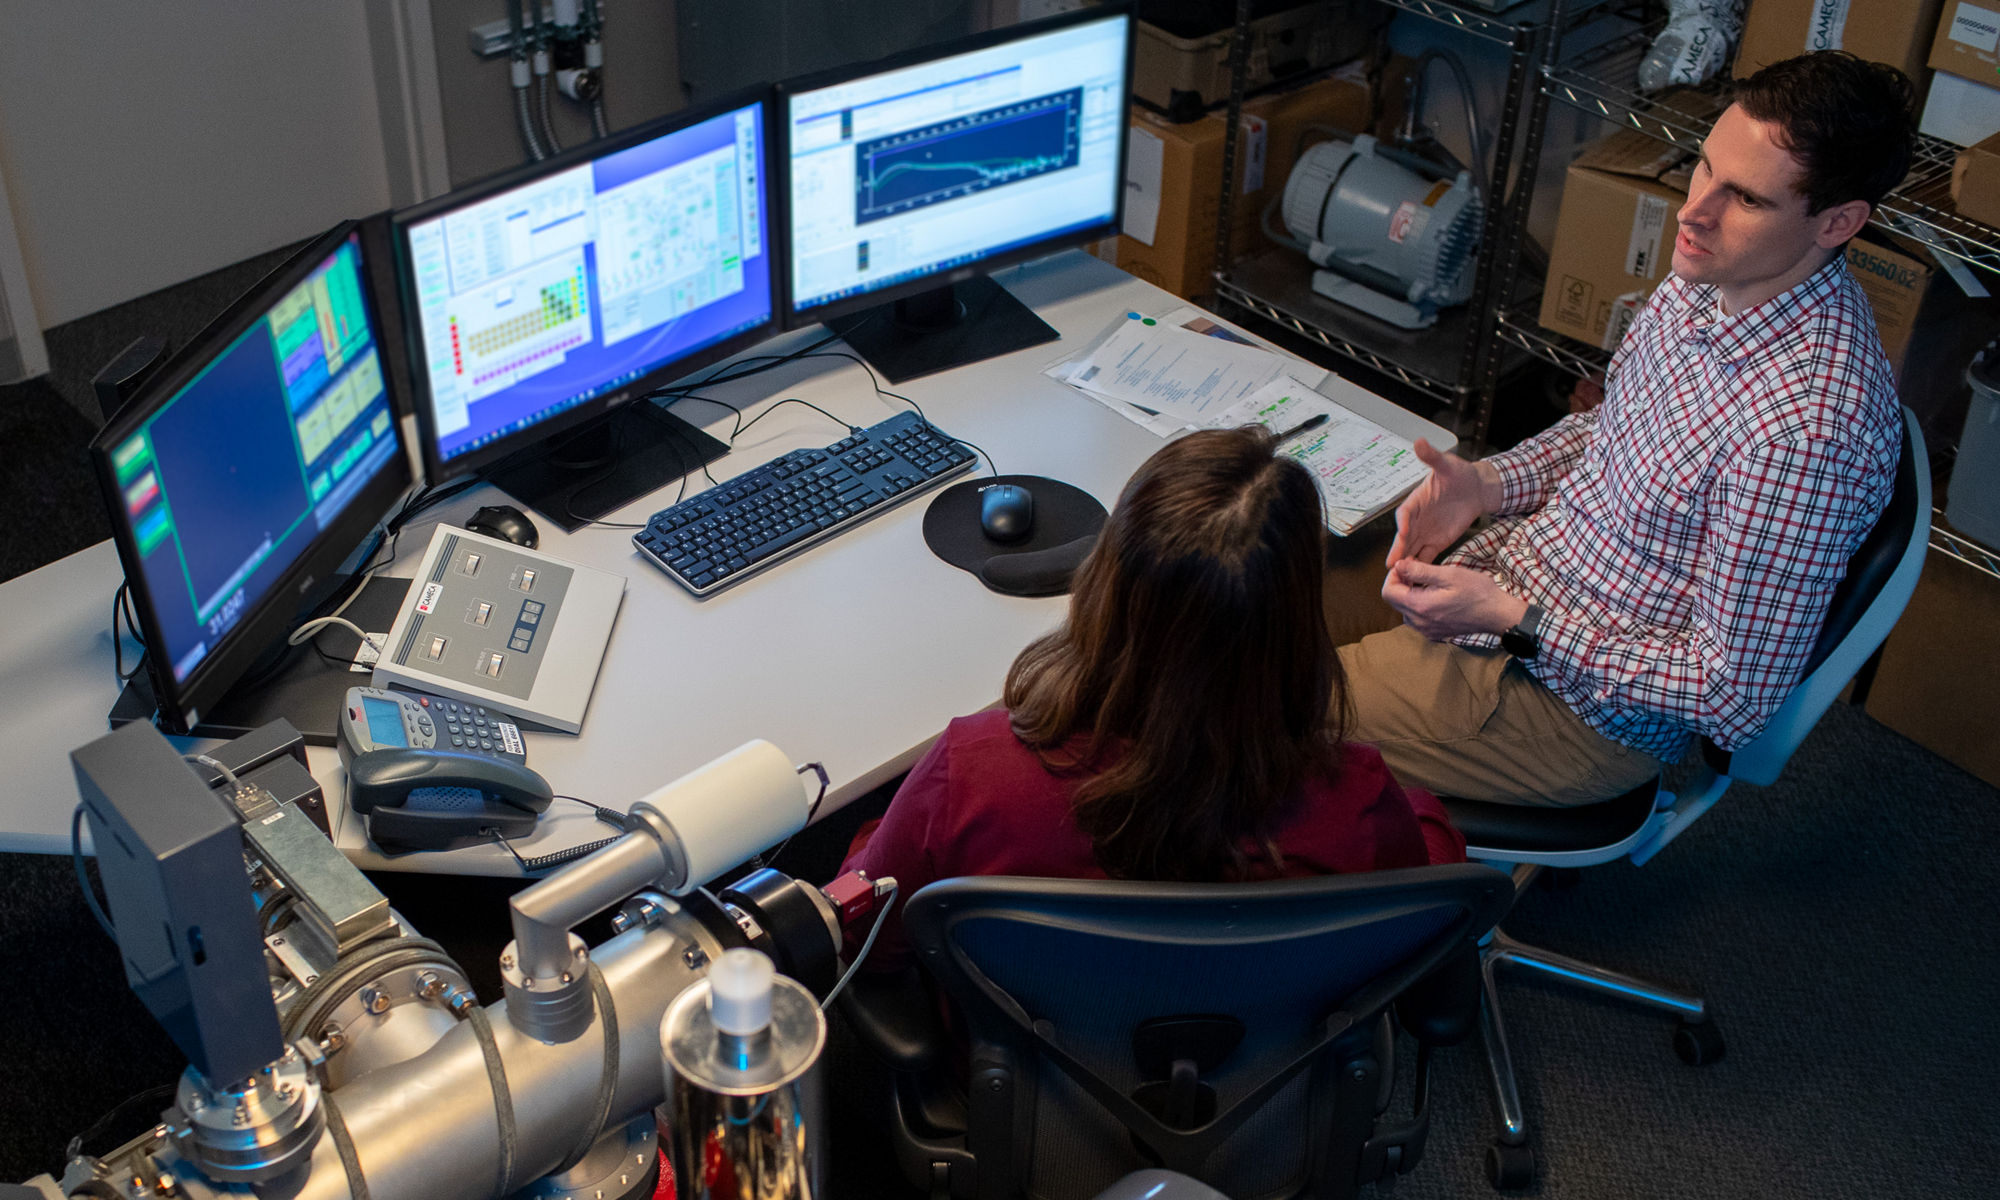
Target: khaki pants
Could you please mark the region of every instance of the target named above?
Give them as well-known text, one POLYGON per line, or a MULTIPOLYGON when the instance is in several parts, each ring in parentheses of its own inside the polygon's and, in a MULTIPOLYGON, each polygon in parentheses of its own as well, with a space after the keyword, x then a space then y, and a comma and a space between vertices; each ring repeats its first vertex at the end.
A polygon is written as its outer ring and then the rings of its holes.
POLYGON ((1339 647, 1353 717, 1352 740, 1376 744, 1396 777, 1444 796, 1514 804, 1568 806, 1609 799, 1639 786, 1662 769, 1660 760, 1597 734, 1502 650, 1478 651, 1430 641, 1405 625, 1339 647))

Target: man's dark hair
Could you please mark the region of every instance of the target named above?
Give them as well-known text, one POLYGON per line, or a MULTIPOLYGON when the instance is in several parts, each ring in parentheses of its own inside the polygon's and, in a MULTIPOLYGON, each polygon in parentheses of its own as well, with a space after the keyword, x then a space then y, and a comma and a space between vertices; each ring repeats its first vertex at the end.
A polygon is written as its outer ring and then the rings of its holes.
POLYGON ((1859 198, 1874 206, 1906 176, 1913 156, 1915 135, 1914 86, 1905 74, 1893 66, 1864 60, 1847 51, 1829 50, 1800 55, 1768 65, 1737 85, 1734 98, 1748 117, 1780 127, 1780 142, 1805 168, 1800 186, 1812 214, 1859 198))

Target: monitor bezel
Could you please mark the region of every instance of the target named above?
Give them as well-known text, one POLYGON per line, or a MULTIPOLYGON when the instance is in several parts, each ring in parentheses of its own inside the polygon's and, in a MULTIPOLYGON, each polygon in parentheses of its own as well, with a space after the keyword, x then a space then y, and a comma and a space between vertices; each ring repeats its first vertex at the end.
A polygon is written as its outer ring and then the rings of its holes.
POLYGON ((432 486, 494 466, 702 368, 732 356, 780 331, 783 308, 779 263, 789 262, 772 180, 776 170, 773 97, 769 86, 754 86, 708 104, 683 109, 644 124, 577 146, 542 161, 524 164, 391 215, 397 289, 403 312, 402 329, 410 371, 410 398, 417 420, 419 450, 427 482, 432 486), (771 315, 754 327, 669 362, 628 383, 547 418, 530 427, 446 460, 441 456, 409 246, 410 227, 502 192, 753 105, 759 109, 766 160, 763 183, 767 228, 765 263, 771 315))
POLYGON ((221 353, 270 312, 272 305, 311 275, 321 262, 352 237, 362 262, 362 301, 376 346, 392 415, 397 411, 396 384, 385 362, 397 352, 382 324, 367 275, 385 267, 370 260, 359 221, 347 221, 315 239, 269 273, 187 343, 93 439, 89 452, 105 503, 140 634, 148 648, 145 660, 162 728, 184 735, 241 680, 245 672, 280 642, 300 611, 302 599, 326 584, 407 491, 414 479, 400 421, 391 420, 397 450, 377 475, 355 495, 329 527, 318 534, 184 680, 175 681, 160 620, 112 460, 115 449, 155 415, 221 353))
POLYGON ((861 63, 810 74, 776 84, 773 117, 779 122, 779 167, 776 173, 787 253, 783 275, 782 321, 786 330, 806 328, 908 298, 1121 232, 1126 192, 1122 175, 1130 140, 1129 104, 1135 67, 1136 13, 1130 0, 1117 1, 991 30, 861 63), (1124 72, 1126 108, 1117 123, 1119 178, 1111 214, 1104 222, 1038 239, 960 266, 802 309, 797 306, 791 267, 792 170, 789 100, 799 94, 1082 25, 1122 17, 1126 27, 1124 72))

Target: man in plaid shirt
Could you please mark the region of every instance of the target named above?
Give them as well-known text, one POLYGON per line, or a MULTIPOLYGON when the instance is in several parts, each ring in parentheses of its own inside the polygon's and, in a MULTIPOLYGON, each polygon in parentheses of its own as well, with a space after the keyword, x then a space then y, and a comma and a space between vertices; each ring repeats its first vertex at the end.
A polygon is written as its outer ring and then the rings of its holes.
POLYGON ((1447 795, 1506 802, 1577 805, 1641 785, 1701 732, 1727 750, 1755 738, 1798 680, 1847 561, 1889 500, 1901 441, 1900 407, 1867 299, 1847 270, 1842 248, 1908 168, 1913 147, 1912 88, 1900 71, 1834 50, 1778 62, 1745 81, 1707 139, 1679 219, 1671 274, 1657 289, 1613 357, 1601 408, 1573 415, 1521 446, 1474 463, 1418 445, 1433 474, 1400 506, 1383 595, 1407 623, 1341 649, 1359 740, 1376 742, 1397 776, 1447 795), (1478 518, 1494 520, 1456 547, 1478 518))

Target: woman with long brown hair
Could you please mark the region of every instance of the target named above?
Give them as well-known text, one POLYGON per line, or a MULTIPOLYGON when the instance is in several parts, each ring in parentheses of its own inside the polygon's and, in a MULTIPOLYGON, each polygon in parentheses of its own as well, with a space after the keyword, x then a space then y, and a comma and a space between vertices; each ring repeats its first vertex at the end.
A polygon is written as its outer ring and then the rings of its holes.
MULTIPOLYGON (((1462 860, 1464 844, 1432 795, 1398 785, 1372 747, 1346 744, 1341 671, 1322 616, 1324 525, 1317 487, 1305 468, 1278 453, 1269 433, 1253 428, 1192 433, 1155 453, 1129 480, 1094 549, 1076 573, 1068 621, 1021 652, 1006 679, 1003 708, 955 720, 907 777, 881 820, 859 832, 843 867, 898 879, 903 897, 937 879, 971 874, 1212 881, 1352 872, 1462 860)), ((903 962, 907 949, 893 916, 876 951, 876 966, 903 962)))

